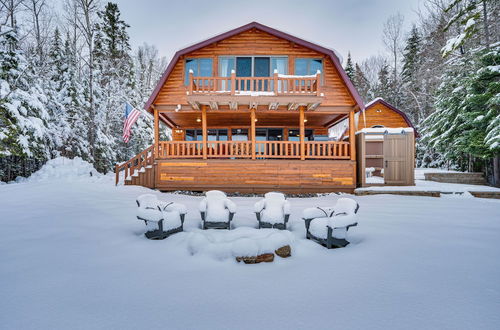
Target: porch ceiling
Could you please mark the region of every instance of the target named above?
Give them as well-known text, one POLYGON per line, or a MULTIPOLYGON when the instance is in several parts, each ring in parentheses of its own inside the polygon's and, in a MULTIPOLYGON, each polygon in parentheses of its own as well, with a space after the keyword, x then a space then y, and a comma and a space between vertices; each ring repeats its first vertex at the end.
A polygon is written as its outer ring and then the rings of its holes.
MULTIPOLYGON (((256 127, 299 127, 299 113, 290 111, 286 112, 269 112, 257 111, 256 116, 257 120, 256 127)), ((225 127, 236 126, 243 127, 250 126, 250 112, 217 112, 207 111, 207 127, 225 127)), ((161 113, 161 117, 165 118, 178 128, 201 127, 201 114, 199 111, 187 112, 175 112, 161 113)), ((313 112, 307 112, 305 115, 306 122, 305 127, 327 127, 332 122, 334 122, 344 116, 344 114, 328 114, 313 112)))

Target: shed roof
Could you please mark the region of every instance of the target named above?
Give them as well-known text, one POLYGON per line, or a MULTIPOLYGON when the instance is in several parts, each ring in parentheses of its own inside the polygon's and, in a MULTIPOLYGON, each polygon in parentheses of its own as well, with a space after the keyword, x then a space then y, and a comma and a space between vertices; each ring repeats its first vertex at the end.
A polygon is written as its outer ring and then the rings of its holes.
POLYGON ((384 98, 379 97, 373 100, 365 105, 365 109, 367 110, 377 104, 382 104, 390 109, 395 112, 402 116, 402 117, 405 121, 409 127, 413 128, 416 137, 420 136, 417 130, 414 126, 413 124, 406 114, 402 111, 398 109, 394 106, 387 102, 383 99, 384 98))
MULTIPOLYGON (((413 129, 415 137, 419 137, 419 133, 411 121, 404 112, 398 109, 380 97, 377 97, 365 105, 364 109, 365 111, 369 109, 378 104, 382 104, 391 110, 397 113, 402 117, 409 127, 413 129)), ((346 132, 348 128, 347 119, 342 119, 330 127, 330 132, 337 137, 343 136, 346 132)), ((359 117, 359 111, 355 114, 359 117)))
POLYGON ((342 66, 338 57, 333 50, 313 43, 267 26, 256 22, 252 22, 247 24, 205 40, 180 50, 176 52, 144 107, 146 110, 150 111, 151 106, 159 93, 180 57, 187 54, 207 46, 211 44, 228 38, 251 29, 255 28, 280 38, 296 43, 296 44, 313 50, 326 55, 331 59, 335 67, 338 71, 359 108, 364 110, 364 104, 359 94, 342 67, 342 66))

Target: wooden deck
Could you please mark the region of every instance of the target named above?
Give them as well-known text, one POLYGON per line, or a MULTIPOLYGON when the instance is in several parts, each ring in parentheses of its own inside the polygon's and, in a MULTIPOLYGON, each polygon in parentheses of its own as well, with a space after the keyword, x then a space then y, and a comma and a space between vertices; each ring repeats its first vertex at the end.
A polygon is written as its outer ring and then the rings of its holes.
POLYGON ((330 192, 334 191, 353 192, 355 187, 355 161, 345 160, 332 161, 316 160, 301 161, 297 160, 275 160, 215 159, 199 160, 173 159, 171 160, 158 160, 156 166, 156 188, 165 191, 185 190, 200 191, 215 189, 231 192, 262 193, 276 190, 289 193, 330 192))
POLYGON ((300 143, 289 141, 263 141, 257 148, 247 141, 218 141, 219 143, 208 144, 209 149, 205 155, 199 142, 187 143, 183 141, 165 141, 160 144, 159 156, 155 159, 153 145, 127 162, 116 166, 116 184, 122 180, 128 185, 139 185, 164 191, 188 190, 193 191, 203 191, 215 189, 231 192, 261 193, 277 190, 292 193, 323 192, 353 192, 356 185, 356 162, 350 159, 348 143, 315 142, 305 146, 306 160, 300 160, 300 143))

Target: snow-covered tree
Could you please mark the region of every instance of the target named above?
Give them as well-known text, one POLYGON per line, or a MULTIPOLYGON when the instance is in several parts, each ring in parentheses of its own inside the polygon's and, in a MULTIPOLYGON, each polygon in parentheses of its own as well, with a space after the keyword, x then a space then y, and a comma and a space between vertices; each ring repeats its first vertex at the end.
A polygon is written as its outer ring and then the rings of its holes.
POLYGON ((500 98, 500 72, 499 68, 500 58, 500 44, 489 49, 481 49, 464 56, 454 58, 449 60, 447 70, 437 94, 436 111, 424 121, 424 141, 432 148, 442 153, 443 157, 452 161, 462 169, 471 170, 483 170, 484 160, 496 158, 500 151, 500 133, 499 124, 500 98))
POLYGON ((347 63, 346 61, 345 71, 350 80, 353 81, 354 77, 355 71, 354 65, 352 61, 350 52, 348 52, 347 63))
POLYGON ((50 157, 48 122, 50 118, 44 105, 47 99, 38 83, 33 71, 18 45, 17 32, 13 29, 4 27, 0 35, 0 155, 5 156, 33 157, 43 159, 50 157))
POLYGON ((354 72, 353 83, 366 104, 366 102, 368 102, 374 98, 373 94, 371 92, 371 88, 369 80, 366 77, 360 66, 356 63, 354 72))

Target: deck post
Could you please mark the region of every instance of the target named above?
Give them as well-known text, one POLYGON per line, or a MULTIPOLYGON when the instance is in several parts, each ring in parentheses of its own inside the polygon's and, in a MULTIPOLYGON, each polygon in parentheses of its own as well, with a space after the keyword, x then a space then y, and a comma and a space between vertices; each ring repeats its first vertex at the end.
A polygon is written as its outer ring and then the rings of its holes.
POLYGON ((301 160, 305 160, 305 124, 304 120, 305 120, 304 110, 305 106, 299 106, 299 121, 300 121, 299 125, 300 131, 299 129, 300 145, 300 158, 301 160))
POLYGON ((231 95, 235 95, 236 87, 236 74, 235 70, 231 70, 231 95))
POLYGON ((278 72, 276 69, 273 74, 273 79, 274 95, 277 96, 279 92, 278 84, 279 86, 278 77, 278 72))
POLYGON ((118 164, 115 164, 115 185, 117 185, 119 181, 119 168, 118 164))
POLYGON ((252 160, 255 160, 256 156, 256 149, 255 128, 255 118, 256 120, 255 108, 252 107, 251 112, 251 133, 250 131, 251 137, 251 150, 252 160))
POLYGON ((202 115, 202 145, 203 155, 203 159, 207 159, 207 126, 206 109, 206 105, 201 105, 202 115))
POLYGON ((189 95, 192 95, 193 93, 193 87, 194 81, 193 77, 194 79, 193 71, 191 70, 189 70, 189 92, 188 90, 189 95))
POLYGON ((356 151, 355 146, 355 126, 354 110, 353 110, 349 112, 349 139, 350 153, 350 157, 351 161, 356 159, 356 154, 355 156, 356 151))
POLYGON ((317 96, 321 96, 321 72, 319 69, 316 73, 316 94, 317 96))
POLYGON ((158 159, 159 155, 159 113, 158 109, 154 108, 153 107, 154 113, 154 159, 158 159))

